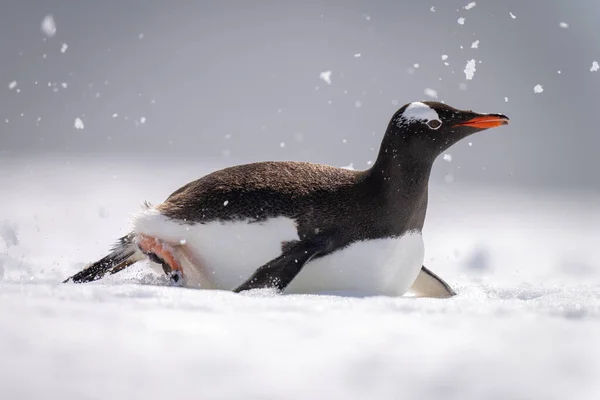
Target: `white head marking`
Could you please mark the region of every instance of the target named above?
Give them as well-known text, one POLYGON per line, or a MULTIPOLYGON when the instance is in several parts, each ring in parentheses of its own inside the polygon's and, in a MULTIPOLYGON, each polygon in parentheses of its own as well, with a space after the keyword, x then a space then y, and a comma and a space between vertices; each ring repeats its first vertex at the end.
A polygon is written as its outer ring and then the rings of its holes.
POLYGON ((427 124, 429 121, 436 120, 440 121, 439 114, 438 116, 437 112, 426 104, 421 102, 414 102, 409 104, 401 115, 397 120, 397 125, 400 126, 407 124, 414 121, 421 121, 427 124))

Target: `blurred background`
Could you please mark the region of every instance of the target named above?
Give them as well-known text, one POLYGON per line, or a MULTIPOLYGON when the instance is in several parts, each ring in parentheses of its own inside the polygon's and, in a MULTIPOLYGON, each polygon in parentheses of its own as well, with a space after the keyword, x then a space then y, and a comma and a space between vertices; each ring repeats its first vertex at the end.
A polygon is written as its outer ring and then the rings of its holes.
POLYGON ((406 102, 436 98, 459 108, 508 114, 511 126, 474 136, 450 149, 451 161, 438 160, 431 181, 443 184, 458 182, 497 186, 538 187, 567 191, 600 191, 600 138, 595 117, 600 107, 600 72, 593 62, 600 62, 600 2, 592 0, 566 1, 477 1, 474 7, 467 0, 389 1, 177 1, 135 0, 123 1, 16 0, 4 2, 0 16, 0 158, 4 160, 54 158, 63 162, 76 159, 125 160, 146 164, 180 162, 218 167, 260 160, 303 160, 364 169, 375 159, 381 137, 392 114, 406 102), (473 79, 466 79, 465 66, 475 59, 473 79))

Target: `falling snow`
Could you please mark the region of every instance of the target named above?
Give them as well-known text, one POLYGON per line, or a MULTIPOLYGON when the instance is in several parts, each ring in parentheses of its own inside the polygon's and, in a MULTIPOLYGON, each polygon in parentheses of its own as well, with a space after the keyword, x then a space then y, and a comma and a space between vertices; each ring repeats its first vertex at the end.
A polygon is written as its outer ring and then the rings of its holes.
POLYGON ((465 6, 464 7, 465 10, 469 10, 475 7, 476 6, 476 2, 471 2, 469 3, 465 6))
POLYGON ((593 61, 592 66, 590 69, 591 72, 595 72, 599 70, 600 68, 599 63, 597 61, 593 61))
POLYGON ((436 90, 430 88, 426 88, 424 91, 424 94, 430 97, 434 98, 438 98, 438 95, 436 90))
POLYGON ((538 84, 536 86, 535 84, 533 91, 534 89, 534 93, 538 94, 543 92, 544 90, 542 85, 538 84))
POLYGON ((355 52, 354 57, 357 58, 361 57, 361 53, 356 53, 355 52))
POLYGON ((561 28, 565 29, 569 28, 569 24, 565 22, 560 22, 559 25, 561 28))
POLYGON ((14 81, 10 82, 8 86, 9 90, 10 90, 14 89, 17 85, 17 81, 14 81))
POLYGON ((467 80, 472 80, 475 72, 476 72, 476 63, 475 59, 472 59, 467 62, 464 71, 467 80))
POLYGON ((431 6, 430 9, 431 12, 435 12, 435 6, 431 6))
POLYGON ((443 160, 449 162, 453 161, 452 160, 452 155, 448 153, 447 153, 443 155, 443 160))
POLYGON ((332 72, 331 70, 327 70, 320 73, 319 78, 325 82, 329 85, 331 85, 331 76, 332 72))
POLYGON ((476 49, 478 48, 479 44, 479 42, 481 41, 477 40, 475 41, 471 44, 471 48, 476 49))
POLYGON ((448 59, 448 55, 445 54, 441 56, 441 59, 445 61, 446 60, 448 59))
POLYGON ((74 125, 75 129, 81 130, 84 129, 84 125, 83 121, 79 118, 76 118, 74 122, 74 125))
POLYGON ((459 23, 457 24, 464 25, 465 21, 465 18, 461 17, 459 18, 458 18, 457 22, 459 23))
POLYGON ((229 203, 229 202, 227 199, 225 202, 224 200, 223 206, 227 206, 229 203))
POLYGON ((355 107, 357 108, 361 108, 362 106, 362 102, 358 100, 356 100, 354 104, 355 107))
POLYGON ((145 124, 146 120, 146 119, 145 117, 141 117, 140 119, 140 123, 143 124, 145 124))
POLYGON ((504 97, 504 101, 507 102, 508 102, 508 97, 504 97))
POLYGON ((516 19, 516 15, 515 15, 511 12, 509 12, 509 14, 512 19, 516 19))
POLYGON ((61 51, 60 49, 61 53, 63 53, 64 54, 67 50, 68 49, 68 45, 65 43, 63 43, 61 47, 61 51))
POLYGON ((43 20, 41 24, 41 29, 43 33, 49 37, 51 37, 55 36, 56 32, 56 25, 54 19, 52 15, 47 15, 43 20))

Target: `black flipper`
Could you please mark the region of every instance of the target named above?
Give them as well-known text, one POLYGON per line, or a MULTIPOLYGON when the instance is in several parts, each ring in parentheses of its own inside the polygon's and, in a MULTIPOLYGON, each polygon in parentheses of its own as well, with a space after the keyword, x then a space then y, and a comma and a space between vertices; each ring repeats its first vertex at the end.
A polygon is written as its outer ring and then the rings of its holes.
POLYGON ((95 281, 100 279, 109 273, 112 274, 116 273, 144 258, 144 255, 137 249, 137 245, 134 242, 134 234, 129 234, 119 239, 117 243, 112 249, 111 253, 99 260, 91 264, 81 271, 62 282, 65 283, 71 282, 76 283, 85 283, 95 281))
POLYGON ((456 295, 456 292, 442 279, 423 265, 415 281, 409 291, 419 297, 447 298, 456 295))
POLYGON ((237 293, 242 291, 254 289, 274 288, 282 292, 297 275, 308 261, 322 252, 325 248, 324 244, 314 241, 311 242, 299 241, 293 244, 289 243, 286 247, 285 251, 278 257, 270 261, 256 270, 250 278, 233 291, 237 293))

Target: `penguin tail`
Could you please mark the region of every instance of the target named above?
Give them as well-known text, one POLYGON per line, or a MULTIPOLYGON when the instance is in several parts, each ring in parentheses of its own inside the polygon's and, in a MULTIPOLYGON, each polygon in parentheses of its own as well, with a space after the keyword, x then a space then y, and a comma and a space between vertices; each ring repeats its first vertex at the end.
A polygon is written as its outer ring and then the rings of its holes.
POLYGON ((117 243, 112 248, 110 253, 101 259, 87 266, 82 270, 64 281, 62 283, 85 283, 95 281, 101 279, 107 274, 114 274, 123 270, 133 264, 146 258, 146 257, 138 248, 135 242, 135 235, 131 233, 119 239, 117 243))

